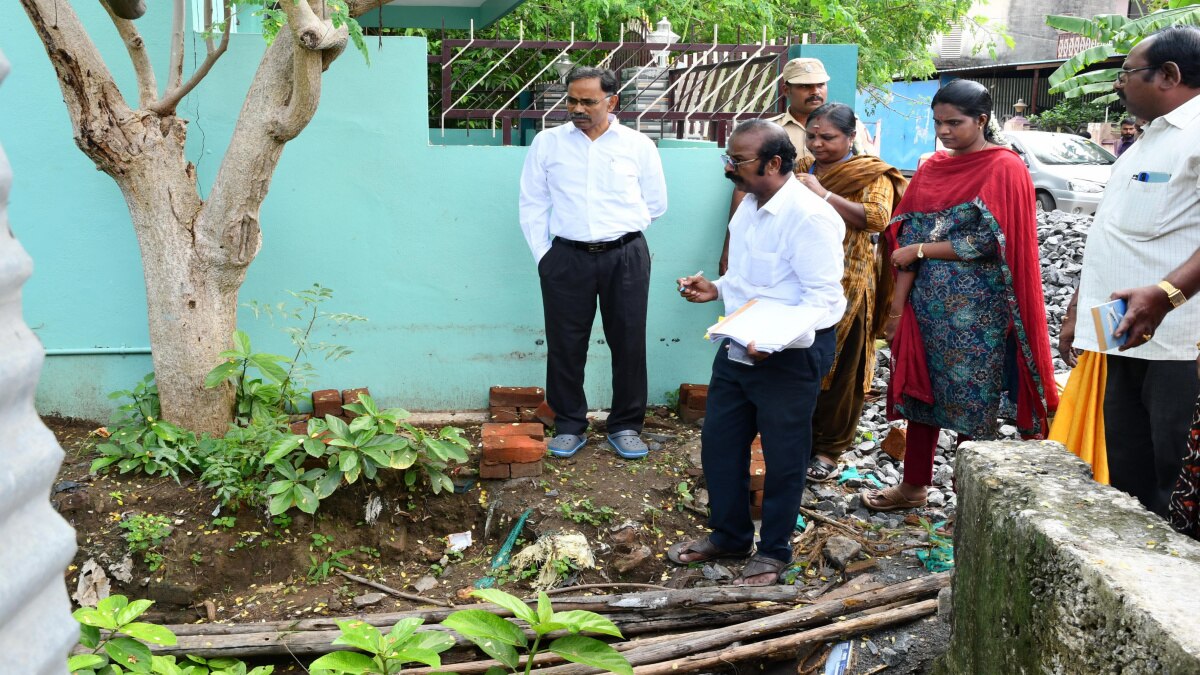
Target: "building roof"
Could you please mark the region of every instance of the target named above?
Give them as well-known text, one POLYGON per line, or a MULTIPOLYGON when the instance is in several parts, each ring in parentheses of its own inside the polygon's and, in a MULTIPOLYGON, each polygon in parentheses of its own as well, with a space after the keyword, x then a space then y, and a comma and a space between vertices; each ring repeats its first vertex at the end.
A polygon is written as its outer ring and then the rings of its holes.
POLYGON ((504 16, 521 4, 525 0, 393 0, 380 10, 364 14, 358 21, 364 26, 381 25, 386 28, 467 29, 474 25, 475 29, 485 28, 504 16), (382 11, 382 20, 378 14, 382 11))

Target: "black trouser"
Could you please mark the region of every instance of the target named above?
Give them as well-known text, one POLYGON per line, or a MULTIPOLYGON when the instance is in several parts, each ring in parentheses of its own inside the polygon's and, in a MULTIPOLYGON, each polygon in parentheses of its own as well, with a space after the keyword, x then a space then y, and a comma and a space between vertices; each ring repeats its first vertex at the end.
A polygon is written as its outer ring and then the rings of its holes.
POLYGON ((819 332, 813 345, 806 349, 791 349, 780 351, 751 366, 728 360, 724 342, 714 361, 702 436, 702 462, 710 499, 711 542, 722 551, 744 551, 753 543, 754 529, 750 513, 749 469, 750 447, 756 434, 761 433, 766 472, 758 553, 787 562, 792 556, 790 539, 801 504, 812 443, 812 417, 821 382, 831 365, 836 347, 836 334, 832 328, 819 332))
POLYGON ((1195 361, 1154 361, 1110 354, 1106 354, 1107 370, 1104 404, 1105 439, 1110 480, 1113 486, 1134 496, 1149 510, 1166 518, 1170 494, 1179 475, 1190 432, 1190 424, 1200 386, 1195 361))
POLYGON ((641 433, 647 402, 646 323, 650 270, 650 255, 644 237, 639 236, 623 245, 593 254, 557 239, 538 264, 543 302, 548 351, 546 385, 547 401, 556 414, 556 433, 581 435, 587 428, 584 380, 588 347, 598 299, 605 337, 611 353, 613 390, 611 410, 607 423, 608 433, 631 429, 641 433))

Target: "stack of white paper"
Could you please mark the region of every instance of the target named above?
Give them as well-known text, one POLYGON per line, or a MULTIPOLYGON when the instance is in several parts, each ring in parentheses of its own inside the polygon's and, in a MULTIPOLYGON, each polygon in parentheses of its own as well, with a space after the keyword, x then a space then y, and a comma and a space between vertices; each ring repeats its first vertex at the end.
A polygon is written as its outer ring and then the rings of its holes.
POLYGON ((827 309, 804 306, 791 306, 768 300, 756 299, 750 301, 734 313, 708 328, 709 339, 715 343, 728 338, 743 346, 747 346, 753 341, 758 352, 770 353, 793 346, 802 347, 810 346, 814 340, 816 327, 828 314, 827 309))

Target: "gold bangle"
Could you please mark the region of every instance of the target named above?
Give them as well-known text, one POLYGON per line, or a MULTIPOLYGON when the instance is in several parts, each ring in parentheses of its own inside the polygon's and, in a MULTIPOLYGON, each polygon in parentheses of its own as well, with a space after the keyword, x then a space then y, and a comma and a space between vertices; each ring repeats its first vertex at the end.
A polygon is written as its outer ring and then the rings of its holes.
MULTIPOLYGON (((900 318, 902 315, 902 313, 898 314, 890 314, 889 312, 888 317, 891 318, 900 318)), ((1198 348, 1200 348, 1200 344, 1198 344, 1198 348)))

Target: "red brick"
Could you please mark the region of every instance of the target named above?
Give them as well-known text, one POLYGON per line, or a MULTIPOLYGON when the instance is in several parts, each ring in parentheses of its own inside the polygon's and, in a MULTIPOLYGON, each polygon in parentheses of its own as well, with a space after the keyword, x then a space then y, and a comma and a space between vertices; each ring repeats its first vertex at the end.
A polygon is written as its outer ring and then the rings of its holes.
POLYGON ((903 460, 905 454, 906 444, 906 429, 902 427, 893 427, 888 432, 880 445, 887 455, 898 461, 903 460))
POLYGON ((762 505, 764 492, 761 490, 751 491, 751 502, 752 506, 761 507, 762 505))
POLYGON ((301 435, 307 435, 307 421, 298 421, 290 424, 290 430, 292 434, 301 435))
POLYGON ((342 397, 339 391, 331 389, 312 391, 313 411, 313 417, 323 418, 326 415, 332 415, 339 416, 342 412, 342 397))
POLYGON ((491 407, 489 410, 489 421, 497 423, 515 423, 520 421, 519 413, 517 407, 491 407))
POLYGON ((536 408, 545 398, 544 390, 539 387, 514 387, 492 386, 489 391, 489 407, 527 407, 536 408))
POLYGON ((705 410, 700 410, 698 411, 681 405, 677 413, 680 420, 685 423, 694 423, 705 417, 705 410))
POLYGON ((751 506, 750 511, 751 516, 752 520, 762 520, 762 506, 751 506))
POLYGON ((510 469, 510 476, 514 478, 533 477, 541 475, 543 468, 543 462, 539 460, 535 462, 517 463, 513 463, 509 465, 510 469))
POLYGON ((753 457, 756 453, 758 457, 762 457, 762 444, 761 435, 757 435, 752 442, 751 447, 752 456, 753 457))
POLYGON ((765 482, 766 466, 764 462, 752 461, 750 467, 750 491, 760 491, 764 489, 765 482))
MULTIPOLYGON (((360 388, 355 388, 342 390, 341 394, 343 405, 357 403, 362 395, 370 395, 369 389, 365 386, 360 388)), ((359 415, 349 411, 344 411, 343 415, 351 420, 359 415)))
POLYGON ((481 479, 505 479, 510 477, 510 464, 497 463, 481 462, 479 475, 481 479))
POLYGON ((483 456, 485 461, 504 463, 526 463, 540 460, 546 453, 547 443, 543 440, 539 440, 523 436, 496 436, 484 439, 483 456))
POLYGON ((508 423, 504 424, 496 423, 486 423, 482 425, 482 438, 486 439, 497 436, 525 436, 539 440, 544 438, 544 427, 538 423, 508 423))
POLYGON ((707 387, 703 390, 695 390, 691 392, 684 407, 693 410, 702 412, 706 410, 707 398, 707 387))
POLYGON ((548 403, 548 402, 544 401, 535 409, 535 417, 544 425, 548 427, 553 427, 554 425, 556 415, 548 403))
POLYGON ((522 407, 518 409, 518 417, 521 422, 535 422, 537 418, 536 412, 538 408, 532 407, 522 407))

